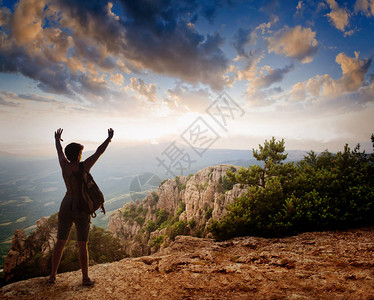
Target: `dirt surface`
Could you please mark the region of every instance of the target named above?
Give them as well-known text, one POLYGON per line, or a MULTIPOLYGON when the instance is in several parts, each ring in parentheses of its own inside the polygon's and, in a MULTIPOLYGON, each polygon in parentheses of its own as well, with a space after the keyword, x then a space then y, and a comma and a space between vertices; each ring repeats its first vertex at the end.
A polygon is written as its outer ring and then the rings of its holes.
POLYGON ((0 291, 0 299, 184 299, 374 299, 374 227, 354 230, 308 233, 281 239, 266 239, 250 237, 239 238, 219 243, 209 239, 202 239, 185 236, 178 236, 173 244, 161 252, 151 256, 127 259, 115 263, 98 265, 90 267, 90 277, 96 281, 95 287, 82 287, 80 271, 58 274, 56 283, 52 285, 46 283, 47 278, 36 278, 4 286, 0 291))

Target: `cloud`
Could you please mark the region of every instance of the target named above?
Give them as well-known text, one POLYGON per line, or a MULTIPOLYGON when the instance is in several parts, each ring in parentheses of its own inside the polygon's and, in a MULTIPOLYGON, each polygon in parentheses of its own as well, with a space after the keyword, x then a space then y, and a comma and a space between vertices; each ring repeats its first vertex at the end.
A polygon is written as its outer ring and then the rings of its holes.
POLYGON ((74 27, 77 34, 82 33, 105 45, 110 53, 123 57, 132 68, 139 70, 149 70, 158 73, 176 77, 194 83, 202 82, 209 85, 215 89, 222 89, 226 82, 224 76, 228 61, 220 48, 224 39, 217 33, 210 35, 203 35, 187 24, 195 20, 197 15, 201 14, 207 17, 212 15, 206 5, 188 1, 171 2, 161 1, 150 2, 146 1, 129 1, 123 0, 119 2, 122 6, 125 13, 124 18, 119 21, 107 18, 101 12, 100 1, 60 1, 67 10, 71 20, 75 20, 74 27))
MULTIPOLYGON (((248 85, 246 93, 248 100, 248 105, 255 107, 265 107, 269 110, 282 111, 289 110, 297 112, 301 109, 309 111, 313 114, 324 114, 329 115, 333 111, 335 115, 344 114, 351 111, 358 111, 366 109, 370 103, 374 103, 374 83, 367 74, 373 59, 359 58, 359 53, 355 52, 354 56, 350 57, 343 53, 337 55, 335 61, 341 68, 342 75, 336 79, 332 78, 329 74, 317 75, 304 81, 297 82, 289 89, 285 91, 278 88, 262 89, 256 88, 256 82, 250 83, 248 85)), ((257 76, 259 82, 263 82, 261 76, 257 76)), ((285 66, 284 70, 288 69, 285 66)), ((257 87, 262 87, 261 84, 257 87)))
POLYGON ((359 59, 359 52, 355 52, 355 57, 351 58, 347 56, 343 53, 337 54, 336 61, 341 67, 343 75, 340 81, 342 86, 345 86, 346 90, 351 91, 357 90, 357 89, 363 82, 365 76, 371 64, 372 60, 370 59, 359 59))
POLYGON ((305 87, 306 89, 312 97, 317 97, 320 95, 322 86, 324 81, 329 79, 330 78, 327 74, 323 76, 318 75, 314 78, 309 79, 306 84, 305 87))
POLYGON ((177 86, 172 89, 168 89, 167 93, 168 97, 164 101, 173 111, 184 112, 193 112, 204 113, 211 103, 211 95, 207 89, 198 88, 198 89, 188 86, 184 84, 177 84, 177 86))
POLYGON ((291 28, 285 26, 284 28, 275 33, 273 37, 267 39, 268 43, 268 49, 269 53, 274 52, 277 54, 282 55, 296 59, 303 63, 307 63, 312 62, 314 57, 316 54, 318 49, 318 45, 317 41, 315 37, 316 33, 309 28, 305 28, 298 26, 291 28))
POLYGON ((294 102, 297 101, 301 101, 305 100, 306 96, 306 88, 304 83, 303 82, 299 82, 295 84, 294 84, 290 92, 290 96, 289 100, 294 102))
POLYGON ((75 92, 91 97, 89 98, 95 102, 102 102, 102 99, 108 95, 109 95, 110 91, 109 87, 108 87, 103 75, 99 77, 88 74, 82 74, 76 77, 76 83, 74 87, 75 92))
POLYGON ((18 44, 22 46, 27 44, 34 40, 42 38, 42 33, 43 29, 42 25, 44 17, 43 16, 43 11, 47 1, 41 0, 29 0, 27 1, 21 1, 16 4, 14 13, 11 20, 12 34, 18 44))
POLYGON ((271 27, 272 26, 279 21, 279 20, 278 16, 275 15, 271 15, 270 20, 269 22, 262 23, 255 28, 256 32, 259 31, 263 34, 265 34, 265 32, 269 31, 271 27))
POLYGON ((268 107, 271 111, 273 106, 282 96, 283 90, 281 87, 275 87, 262 90, 252 89, 249 84, 245 93, 245 94, 247 98, 247 105, 251 107, 268 107))
POLYGON ((123 75, 120 73, 116 73, 118 74, 111 74, 110 77, 110 81, 116 85, 121 86, 124 84, 124 80, 125 80, 123 75))
POLYGON ((286 74, 293 70, 294 66, 292 64, 286 66, 282 68, 273 69, 269 66, 264 66, 260 69, 259 74, 254 79, 253 77, 250 83, 251 83, 251 87, 253 87, 257 89, 261 89, 269 87, 273 84, 282 81, 285 75, 286 74))
POLYGON ((4 106, 15 107, 19 106, 19 104, 14 102, 15 94, 10 92, 0 91, 0 106, 4 106))
POLYGON ((297 7, 296 6, 297 11, 298 11, 302 10, 304 5, 303 6, 303 1, 299 1, 297 7))
POLYGON ((233 38, 232 46, 237 50, 238 56, 233 61, 237 61, 242 58, 248 59, 252 59, 258 50, 245 51, 245 47, 248 45, 255 45, 258 37, 258 33, 264 35, 267 33, 271 32, 270 29, 273 25, 279 21, 279 18, 274 14, 270 16, 270 21, 262 23, 253 30, 248 28, 244 29, 245 28, 239 28, 235 34, 233 38))
POLYGON ((30 101, 34 102, 45 103, 58 103, 55 99, 51 97, 47 97, 35 94, 21 94, 23 93, 17 94, 12 92, 4 91, 0 91, 0 105, 9 106, 19 107, 26 102, 30 102, 30 101))
POLYGON ((34 94, 18 94, 18 98, 21 100, 31 101, 40 102, 50 103, 57 102, 54 98, 50 97, 45 97, 40 95, 34 94))
POLYGON ((374 1, 372 0, 357 0, 354 7, 356 13, 357 12, 362 12, 365 16, 369 17, 373 17, 374 15, 374 1))
POLYGON ((334 0, 326 0, 326 3, 330 6, 331 12, 325 15, 329 17, 330 22, 332 22, 335 28, 339 30, 344 32, 349 23, 349 17, 350 17, 349 13, 346 9, 339 7, 338 3, 334 0))
POLYGON ((370 59, 358 59, 359 53, 355 51, 355 57, 349 57, 343 53, 338 54, 336 57, 336 61, 340 66, 342 70, 342 76, 336 80, 332 78, 328 74, 318 75, 304 82, 297 82, 288 93, 290 102, 291 101, 297 102, 307 100, 314 102, 326 103, 330 102, 337 106, 348 107, 359 104, 361 105, 373 101, 374 84, 372 82, 366 83, 365 81, 365 77, 370 67, 372 60, 370 59))
POLYGON ((282 81, 286 75, 294 69, 294 65, 292 64, 287 65, 282 68, 278 68, 274 69, 267 65, 260 67, 258 65, 264 56, 260 53, 256 53, 251 59, 247 59, 247 65, 243 68, 236 71, 235 78, 236 81, 247 81, 246 97, 249 101, 250 105, 260 106, 268 104, 272 104, 274 100, 265 99, 269 97, 273 97, 273 95, 280 94, 283 90, 279 87, 275 87, 268 89, 270 87, 274 84, 282 81))
POLYGON ((237 52, 239 57, 245 57, 247 58, 251 55, 245 51, 245 46, 254 42, 255 41, 255 37, 254 32, 249 29, 247 29, 239 28, 234 36, 234 40, 232 44, 234 48, 235 48, 237 52))
POLYGON ((11 11, 6 7, 0 7, 0 27, 3 26, 5 26, 10 23, 11 11))
POLYGON ((0 30, 0 72, 18 72, 37 81, 38 87, 45 91, 60 94, 67 94, 71 93, 69 89, 69 71, 63 61, 67 54, 68 47, 64 46, 68 41, 68 36, 59 29, 54 30, 51 28, 44 30, 41 26, 43 10, 46 1, 20 1, 15 7, 13 15, 9 17, 6 26, 11 28, 10 34, 0 30))
POLYGON ((148 101, 153 102, 157 101, 156 89, 156 85, 151 83, 152 84, 146 85, 146 83, 141 79, 137 79, 133 77, 130 79, 130 83, 128 87, 132 90, 137 92, 141 95, 145 97, 148 101))
POLYGON ((353 58, 349 57, 343 53, 337 54, 336 61, 340 66, 342 70, 342 77, 336 80, 332 78, 327 74, 323 75, 319 75, 314 78, 309 79, 306 84, 306 89, 312 96, 317 97, 321 96, 325 99, 334 99, 346 93, 352 93, 357 91, 361 87, 365 85, 364 80, 372 61, 371 59, 358 59, 359 53, 355 51, 355 57, 353 58))
POLYGON ((80 95, 109 92, 106 82, 94 82, 93 77, 99 78, 103 75, 111 79, 114 84, 123 84, 119 73, 150 71, 168 76, 175 77, 193 84, 203 83, 215 90, 222 90, 229 82, 225 73, 229 69, 228 60, 221 49, 224 40, 218 32, 211 34, 203 34, 197 31, 193 25, 200 16, 212 21, 216 13, 216 9, 220 4, 220 0, 212 3, 184 1, 172 2, 159 0, 155 2, 122 0, 115 3, 118 7, 122 5, 123 16, 119 16, 114 13, 113 4, 106 0, 89 0, 83 1, 61 0, 20 0, 14 7, 14 12, 2 7, 0 11, 0 72, 18 72, 36 81, 39 88, 48 93, 64 94, 77 99, 80 95))
POLYGON ((235 80, 240 81, 244 80, 251 81, 255 79, 257 75, 258 70, 257 66, 262 59, 263 59, 264 55, 258 52, 255 52, 250 58, 246 59, 246 66, 243 68, 239 69, 235 69, 236 73, 235 76, 235 80))

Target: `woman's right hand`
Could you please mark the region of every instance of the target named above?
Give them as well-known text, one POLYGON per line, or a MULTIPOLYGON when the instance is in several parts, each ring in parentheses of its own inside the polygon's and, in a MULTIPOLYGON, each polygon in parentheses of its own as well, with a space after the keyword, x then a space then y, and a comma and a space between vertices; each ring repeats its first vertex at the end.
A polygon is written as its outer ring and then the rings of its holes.
POLYGON ((56 140, 63 141, 61 137, 63 131, 64 130, 60 128, 56 131, 55 132, 55 138, 56 140))

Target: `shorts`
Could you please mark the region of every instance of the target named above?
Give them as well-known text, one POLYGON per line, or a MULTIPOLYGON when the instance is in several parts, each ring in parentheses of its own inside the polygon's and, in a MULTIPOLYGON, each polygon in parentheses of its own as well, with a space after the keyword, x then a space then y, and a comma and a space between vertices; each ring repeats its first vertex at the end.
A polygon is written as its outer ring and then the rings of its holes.
POLYGON ((62 202, 60 208, 58 215, 58 227, 57 238, 61 240, 67 240, 73 223, 74 223, 76 228, 77 234, 77 241, 87 242, 88 238, 91 221, 91 216, 83 213, 77 210, 71 210, 72 206, 71 204, 74 199, 69 197, 65 197, 62 202))

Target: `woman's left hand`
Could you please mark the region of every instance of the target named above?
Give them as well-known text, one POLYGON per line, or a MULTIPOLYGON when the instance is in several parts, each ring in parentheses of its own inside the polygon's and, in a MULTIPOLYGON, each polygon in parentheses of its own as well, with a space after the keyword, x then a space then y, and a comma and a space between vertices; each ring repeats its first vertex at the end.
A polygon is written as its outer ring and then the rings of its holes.
POLYGON ((111 139, 112 139, 114 134, 114 130, 111 128, 109 129, 108 130, 108 138, 111 139))

